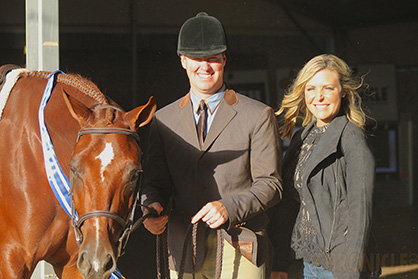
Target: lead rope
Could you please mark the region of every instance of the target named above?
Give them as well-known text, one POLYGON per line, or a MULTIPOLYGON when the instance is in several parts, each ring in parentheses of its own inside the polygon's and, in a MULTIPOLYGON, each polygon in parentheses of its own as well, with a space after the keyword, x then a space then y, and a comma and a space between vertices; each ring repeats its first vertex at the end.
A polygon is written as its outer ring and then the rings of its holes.
MULTIPOLYGON (((183 279, 185 266, 185 260, 186 258, 188 245, 190 241, 190 237, 192 237, 192 245, 193 243, 192 252, 192 278, 195 279, 197 251, 197 233, 198 223, 190 224, 187 229, 183 244, 182 258, 181 258, 179 274, 178 275, 178 279, 183 279)), ((215 271, 215 279, 220 279, 222 270, 223 250, 223 246, 224 240, 221 229, 218 229, 217 232, 216 264, 215 271)))
MULTIPOLYGON (((156 236, 156 256, 157 278, 162 279, 162 275, 161 258, 161 249, 163 249, 164 265, 164 278, 170 279, 170 276, 168 264, 168 256, 167 233, 167 229, 161 234, 156 236)), ((132 226, 131 233, 140 227, 147 218, 152 217, 158 217, 159 215, 154 209, 144 205, 139 204, 136 206, 143 207, 148 209, 149 213, 139 218, 132 226)))
POLYGON ((156 252, 157 272, 157 277, 158 279, 162 279, 163 277, 162 273, 161 256, 161 250, 163 250, 163 254, 164 268, 164 278, 169 279, 170 279, 170 272, 168 266, 168 251, 167 234, 167 230, 164 231, 164 232, 156 237, 156 252))
MULTIPOLYGON (((178 276, 178 279, 183 279, 185 266, 185 261, 187 253, 190 237, 194 238, 194 240, 192 240, 194 246, 195 246, 196 246, 196 239, 198 223, 193 224, 191 222, 187 228, 183 244, 182 256, 180 264, 180 268, 178 276)), ((195 273, 196 255, 192 255, 192 273, 193 279, 195 279, 195 273)), ((194 247, 193 250, 193 254, 195 254, 197 250, 196 247, 194 247)))
POLYGON ((166 279, 170 279, 170 274, 168 258, 168 244, 167 235, 167 231, 165 231, 162 240, 162 244, 164 249, 163 250, 163 254, 164 258, 166 279))
POLYGON ((161 249, 160 245, 161 239, 160 241, 161 235, 157 235, 156 238, 156 257, 157 275, 157 279, 162 279, 161 268, 160 253, 160 249, 161 249))
POLYGON ((223 250, 224 240, 223 236, 222 231, 223 230, 219 229, 217 231, 217 241, 216 260, 215 279, 220 279, 221 277, 222 268, 223 254, 223 250))

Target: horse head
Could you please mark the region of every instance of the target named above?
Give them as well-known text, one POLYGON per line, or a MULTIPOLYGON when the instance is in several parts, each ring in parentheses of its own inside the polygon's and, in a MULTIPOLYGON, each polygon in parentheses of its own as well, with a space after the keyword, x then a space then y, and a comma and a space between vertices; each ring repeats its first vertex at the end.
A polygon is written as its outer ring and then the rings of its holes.
POLYGON ((104 104, 89 108, 76 99, 64 93, 64 99, 71 114, 79 123, 81 128, 70 162, 70 179, 72 191, 73 224, 77 241, 79 245, 79 251, 77 263, 78 269, 85 279, 98 279, 109 278, 116 268, 116 262, 132 226, 133 214, 135 210, 140 177, 142 171, 141 158, 142 153, 139 146, 139 138, 136 132, 138 128, 149 123, 156 109, 156 101, 152 96, 146 105, 140 106, 128 112, 110 104, 104 104))

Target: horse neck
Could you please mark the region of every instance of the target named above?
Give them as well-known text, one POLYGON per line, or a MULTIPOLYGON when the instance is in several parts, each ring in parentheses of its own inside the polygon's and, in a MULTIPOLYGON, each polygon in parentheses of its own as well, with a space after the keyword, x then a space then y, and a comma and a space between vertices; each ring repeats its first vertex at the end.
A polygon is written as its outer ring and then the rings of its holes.
MULTIPOLYGON (((66 93, 71 95, 74 94, 76 98, 87 106, 90 107, 97 104, 108 104, 108 99, 93 82, 79 75, 73 74, 57 74, 57 85, 61 83, 63 85, 68 89, 66 93)), ((42 79, 47 79, 50 72, 40 71, 23 72, 22 76, 27 77, 34 77, 42 79)))
MULTIPOLYGON (((68 74, 57 74, 57 81, 50 98, 45 108, 45 121, 59 162, 65 173, 68 175, 68 165, 77 136, 80 129, 80 124, 73 118, 68 109, 63 97, 63 91, 82 103, 87 107, 93 107, 99 105, 107 105, 109 104, 107 99, 94 83, 78 75, 68 74)), ((30 83, 36 82, 36 80, 42 81, 41 83, 46 85, 46 81, 50 72, 36 71, 23 73, 23 77, 30 79, 30 83)), ((37 94, 43 91, 44 85, 37 89, 37 94)), ((99 117, 98 119, 102 121, 99 117)))

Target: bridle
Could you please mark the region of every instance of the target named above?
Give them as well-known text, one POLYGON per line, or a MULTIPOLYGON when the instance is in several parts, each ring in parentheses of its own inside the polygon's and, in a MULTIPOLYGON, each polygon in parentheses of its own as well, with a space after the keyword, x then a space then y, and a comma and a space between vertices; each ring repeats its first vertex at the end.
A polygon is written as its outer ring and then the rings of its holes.
MULTIPOLYGON (((141 179, 139 176, 134 195, 135 196, 132 208, 131 209, 126 220, 117 214, 107 210, 94 210, 87 213, 78 218, 74 204, 73 193, 73 172, 71 169, 70 174, 71 202, 71 213, 72 225, 74 229, 76 241, 80 246, 83 241, 83 235, 81 231, 81 227, 86 220, 97 217, 103 217, 111 219, 118 223, 122 228, 122 233, 117 242, 118 252, 118 259, 124 252, 131 233, 133 231, 141 225, 146 218, 157 215, 154 210, 143 205, 139 205, 148 209, 150 213, 141 217, 134 223, 135 210, 138 205, 139 197, 139 186, 141 179)), ((82 129, 78 132, 77 143, 81 136, 88 134, 119 134, 128 136, 134 138, 139 148, 140 136, 135 132, 126 128, 112 127, 91 127, 82 129)), ((96 109, 111 108, 123 112, 123 110, 113 106, 102 106, 94 108, 96 109)))

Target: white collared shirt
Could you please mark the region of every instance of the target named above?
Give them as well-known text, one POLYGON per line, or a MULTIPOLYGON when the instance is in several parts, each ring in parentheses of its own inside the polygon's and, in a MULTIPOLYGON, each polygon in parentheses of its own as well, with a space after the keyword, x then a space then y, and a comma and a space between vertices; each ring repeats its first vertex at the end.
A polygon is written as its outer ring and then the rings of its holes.
POLYGON ((212 123, 218 107, 225 94, 225 91, 226 87, 224 84, 221 89, 217 92, 211 96, 204 100, 200 98, 193 94, 192 90, 190 90, 191 94, 190 95, 193 107, 194 116, 196 124, 198 123, 200 117, 199 106, 200 102, 203 101, 205 102, 208 109, 207 124, 206 128, 206 132, 207 134, 209 130, 212 123))

